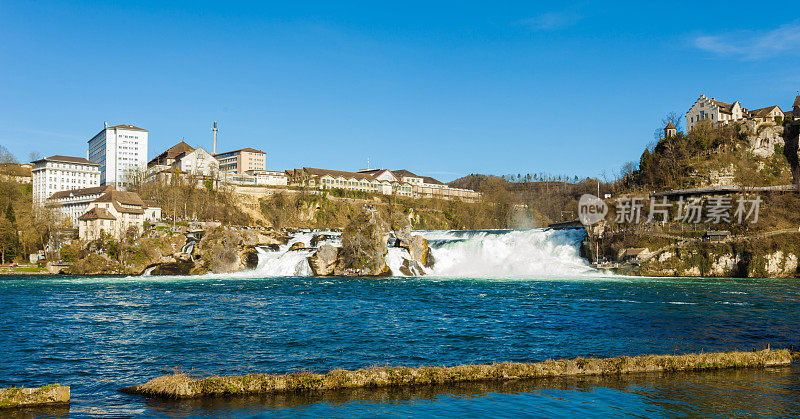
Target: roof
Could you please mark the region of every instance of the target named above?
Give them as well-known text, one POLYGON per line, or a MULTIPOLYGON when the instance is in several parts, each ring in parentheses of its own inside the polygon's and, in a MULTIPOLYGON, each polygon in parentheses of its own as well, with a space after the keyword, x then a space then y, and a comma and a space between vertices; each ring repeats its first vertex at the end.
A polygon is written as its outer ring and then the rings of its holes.
POLYGON ((103 203, 108 202, 113 204, 116 211, 123 213, 143 214, 143 209, 147 206, 137 193, 113 190, 110 190, 94 201, 93 202, 103 203), (137 208, 127 208, 122 205, 139 207, 137 208))
POLYGON ((225 152, 214 154, 214 156, 217 156, 225 154, 243 152, 248 152, 255 153, 266 154, 265 152, 252 148, 244 148, 242 149, 241 149, 225 152))
POLYGON ((672 122, 670 121, 665 128, 666 129, 676 129, 676 128, 672 122))
POLYGON ((145 208, 160 208, 160 206, 156 201, 152 200, 145 200, 143 201, 145 204, 145 208))
POLYGON ((148 163, 148 167, 152 166, 161 162, 168 159, 174 159, 178 156, 187 152, 193 151, 195 149, 193 147, 183 141, 168 149, 154 158, 148 163))
POLYGON ((423 183, 441 185, 445 185, 445 184, 431 177, 425 176, 418 176, 421 177, 423 179, 423 183))
POLYGON ((110 185, 105 185, 101 186, 87 188, 75 189, 64 191, 60 191, 55 193, 51 195, 49 199, 57 199, 74 196, 83 196, 97 194, 101 194, 114 189, 114 187, 110 185))
POLYGON ((56 155, 49 157, 35 161, 34 163, 45 161, 50 161, 63 162, 84 164, 96 166, 100 166, 100 164, 88 160, 84 158, 59 155, 56 155))
POLYGON ((91 142, 91 141, 102 133, 109 129, 119 129, 136 130, 141 131, 148 132, 148 130, 128 124, 122 124, 118 125, 107 127, 109 126, 107 126, 100 130, 97 134, 87 141, 87 142, 91 142))
POLYGON ((794 107, 800 107, 800 95, 798 95, 795 100, 793 106, 794 107))
POLYGON ((116 219, 107 209, 99 207, 94 207, 79 217, 78 220, 84 221, 101 219, 116 220, 116 219))
POLYGON ((392 172, 398 179, 402 179, 404 177, 421 177, 407 170, 401 169, 399 170, 392 170, 392 172))
POLYGON ((329 175, 333 177, 337 177, 354 178, 360 180, 375 180, 376 175, 377 174, 371 171, 368 173, 363 173, 343 171, 323 169, 304 167, 303 171, 311 175, 322 176, 329 175))
POLYGON ((148 130, 142 128, 127 124, 121 124, 119 125, 112 126, 107 128, 110 129, 121 129, 136 130, 143 131, 147 132, 148 130))
POLYGON ((728 103, 715 100, 716 99, 711 99, 711 102, 720 108, 720 112, 728 114, 732 114, 732 112, 733 104, 728 103))
POLYGON ((782 112, 779 106, 775 105, 769 107, 757 109, 750 112, 750 115, 756 117, 765 117, 776 108, 780 111, 782 112))

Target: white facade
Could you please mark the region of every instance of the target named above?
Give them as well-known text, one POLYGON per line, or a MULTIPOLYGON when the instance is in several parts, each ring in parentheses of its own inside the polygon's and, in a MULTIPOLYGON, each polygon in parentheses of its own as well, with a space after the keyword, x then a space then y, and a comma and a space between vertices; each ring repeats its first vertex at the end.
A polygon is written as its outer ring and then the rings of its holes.
POLYGON ((219 161, 211 154, 206 151, 202 148, 198 148, 176 157, 176 162, 172 165, 177 169, 190 175, 199 176, 213 176, 219 172, 219 161))
POLYGON ((123 238, 131 227, 135 228, 137 237, 142 233, 145 216, 145 209, 146 205, 136 193, 110 190, 88 205, 86 213, 79 217, 79 239, 84 240, 94 240, 100 237, 102 232, 106 233, 118 240, 123 238))
POLYGON ((94 186, 96 187, 78 189, 58 192, 50 196, 46 201, 46 205, 60 212, 63 217, 68 221, 72 223, 73 227, 78 227, 78 218, 86 212, 89 204, 99 198, 108 191, 113 188, 109 186, 94 186))
POLYGON ((261 186, 288 186, 288 176, 284 172, 278 171, 254 170, 250 170, 244 173, 255 178, 255 184, 261 186))
POLYGON ((707 120, 714 124, 724 124, 745 119, 748 115, 747 109, 743 108, 739 102, 727 103, 715 100, 714 98, 708 98, 702 94, 686 114, 686 120, 687 130, 690 132, 700 121, 707 120))
POLYGON ((48 198, 56 192, 100 186, 101 172, 100 165, 79 157, 53 156, 33 162, 32 175, 33 199, 34 205, 43 205, 48 198))
POLYGON ((145 170, 147 162, 148 142, 148 131, 131 125, 119 125, 105 128, 88 141, 88 159, 101 165, 100 183, 106 185, 112 185, 123 189, 127 182, 126 176, 133 170, 145 170))

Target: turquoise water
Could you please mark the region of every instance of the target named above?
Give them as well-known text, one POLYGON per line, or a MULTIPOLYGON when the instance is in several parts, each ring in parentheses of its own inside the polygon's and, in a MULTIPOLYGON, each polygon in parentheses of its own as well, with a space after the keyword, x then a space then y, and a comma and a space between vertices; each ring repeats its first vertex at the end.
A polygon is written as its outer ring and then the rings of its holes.
POLYGON ((676 353, 800 345, 800 282, 794 280, 640 279, 612 278, 545 280, 484 280, 409 278, 365 279, 341 278, 162 278, 1 277, 0 282, 0 387, 43 385, 58 382, 72 387, 73 402, 69 408, 29 410, 18 415, 119 416, 184 415, 243 417, 308 415, 341 417, 410 416, 602 416, 626 414, 651 417, 700 416, 795 416, 800 409, 800 370, 795 367, 754 370, 473 384, 466 385, 183 401, 166 401, 121 394, 117 390, 178 369, 199 374, 283 373, 300 370, 320 372, 380 365, 449 365, 511 361, 539 361, 551 358, 676 353))

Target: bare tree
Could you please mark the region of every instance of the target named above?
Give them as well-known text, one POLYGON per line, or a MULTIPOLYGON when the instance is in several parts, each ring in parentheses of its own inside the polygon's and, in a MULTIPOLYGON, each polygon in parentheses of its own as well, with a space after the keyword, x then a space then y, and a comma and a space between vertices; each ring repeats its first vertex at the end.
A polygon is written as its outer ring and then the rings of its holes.
POLYGON ((29 153, 29 161, 32 162, 39 160, 42 158, 41 155, 38 151, 34 150, 29 153))

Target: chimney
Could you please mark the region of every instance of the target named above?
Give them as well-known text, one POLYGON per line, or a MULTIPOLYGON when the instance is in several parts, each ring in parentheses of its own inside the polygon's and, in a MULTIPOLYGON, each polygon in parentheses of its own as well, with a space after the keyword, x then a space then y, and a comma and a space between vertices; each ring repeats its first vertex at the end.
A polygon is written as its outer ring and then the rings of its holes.
POLYGON ((104 121, 104 128, 108 128, 108 124, 107 121, 104 121))
POLYGON ((213 154, 216 155, 217 153, 217 134, 218 130, 216 121, 214 121, 212 130, 213 132, 213 154))

